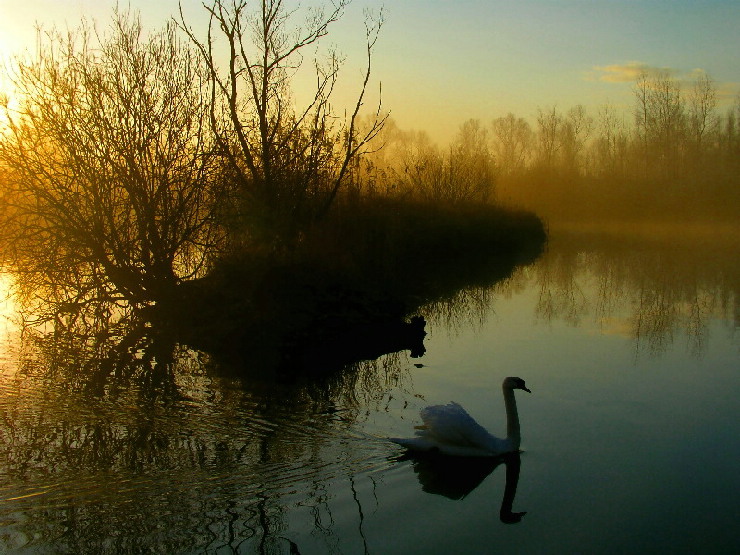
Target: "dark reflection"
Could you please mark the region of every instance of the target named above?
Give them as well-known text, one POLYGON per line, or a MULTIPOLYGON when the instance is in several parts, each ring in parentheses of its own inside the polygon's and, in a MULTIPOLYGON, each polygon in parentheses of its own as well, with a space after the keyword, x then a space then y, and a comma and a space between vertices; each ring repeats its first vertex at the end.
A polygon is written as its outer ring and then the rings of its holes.
POLYGON ((407 452, 395 461, 412 461, 412 467, 424 492, 443 496, 453 500, 460 500, 467 496, 483 482, 502 462, 506 468, 506 485, 499 513, 501 521, 508 524, 520 522, 527 512, 513 512, 513 505, 518 484, 521 466, 521 457, 519 452, 511 453, 496 457, 456 457, 426 452, 407 452))
POLYGON ((342 381, 365 363, 393 353, 407 352, 412 359, 422 357, 426 350, 424 344, 426 320, 418 315, 406 320, 399 318, 380 319, 362 324, 338 321, 324 328, 315 328, 287 336, 282 335, 262 337, 263 342, 253 338, 244 344, 237 342, 221 351, 197 349, 201 342, 211 347, 227 338, 215 333, 200 340, 179 328, 168 325, 170 321, 159 318, 149 319, 150 313, 123 313, 117 319, 95 320, 91 326, 77 320, 70 325, 58 318, 53 326, 42 328, 31 325, 23 326, 22 370, 44 375, 46 379, 100 394, 126 387, 134 386, 142 391, 177 394, 175 359, 185 353, 198 353, 194 355, 207 374, 249 379, 264 384, 282 383, 321 384, 319 389, 332 381, 342 381), (194 340, 189 344, 182 343, 185 338, 194 340))
POLYGON ((298 366, 303 369, 309 368, 317 371, 316 366, 320 364, 324 372, 339 370, 351 364, 366 360, 374 360, 386 354, 408 350, 412 359, 422 357, 426 351, 423 341, 426 334, 425 328, 426 322, 422 316, 414 316, 408 323, 400 320, 359 325, 342 331, 338 330, 318 343, 310 341, 289 353, 285 363, 298 366))
POLYGON ((320 267, 290 264, 275 267, 250 278, 255 282, 246 287, 243 268, 218 270, 204 278, 181 284, 178 293, 182 301, 152 310, 151 319, 176 333, 179 342, 208 353, 217 358, 224 368, 238 369, 237 372, 273 371, 287 376, 334 372, 362 360, 372 360, 383 354, 408 350, 413 358, 424 355, 425 318, 441 311, 441 306, 455 306, 454 299, 462 289, 486 289, 511 276, 517 266, 534 262, 541 253, 542 239, 520 248, 503 249, 494 256, 483 256, 477 251, 453 254, 435 253, 423 258, 423 265, 417 258, 418 252, 408 261, 409 271, 396 268, 389 274, 369 261, 368 275, 347 280, 320 267))
MULTIPOLYGON (((135 552, 156 548, 165 552, 301 552, 306 546, 306 521, 313 550, 342 551, 336 546, 351 536, 355 552, 364 549, 364 522, 372 512, 373 492, 362 488, 375 478, 364 470, 387 468, 388 445, 357 436, 369 414, 385 412, 393 396, 413 396, 409 369, 423 352, 427 325, 455 327, 480 324, 498 296, 511 294, 537 283, 541 289, 536 314, 543 319, 564 319, 576 325, 594 318, 605 330, 629 334, 639 347, 659 352, 683 330, 691 340, 691 351, 701 353, 711 322, 718 314, 737 324, 738 260, 706 245, 696 248, 613 241, 603 237, 553 237, 550 251, 534 266, 522 269, 502 284, 481 283, 457 293, 438 296, 421 311, 425 318, 382 318, 360 311, 296 313, 277 345, 255 324, 239 332, 243 320, 223 323, 209 336, 210 319, 190 335, 150 315, 114 313, 90 323, 68 312, 60 315, 54 328, 24 330, 19 369, 13 378, 4 377, 0 399, 0 497, 3 501, 0 551, 135 552), (218 349, 217 337, 245 338, 246 343, 234 342, 235 357, 218 349)), ((525 513, 512 510, 521 463, 518 453, 496 459, 416 458, 411 462, 424 492, 462 500, 502 463, 506 466, 506 486, 499 514, 503 522, 519 522, 525 513)), ((342 305, 346 299, 338 298, 319 307, 342 305)))
MULTIPOLYGON (((500 284, 482 283, 454 294, 439 295, 421 311, 425 318, 379 317, 338 298, 314 306, 346 306, 343 312, 298 312, 279 329, 287 330, 277 342, 263 331, 276 322, 243 326, 244 319, 221 323, 209 336, 210 319, 189 333, 154 316, 111 312, 107 321, 86 322, 80 315, 61 314, 53 329, 24 331, 20 367, 14 378, 4 380, 0 408, 0 496, 3 500, 1 551, 53 549, 57 552, 146 551, 153 545, 165 552, 219 551, 300 552, 307 545, 301 523, 310 522, 311 544, 329 552, 350 536, 360 552, 364 544, 363 523, 371 511, 373 493, 362 489, 371 480, 362 469, 387 466, 388 444, 356 439, 368 414, 382 413, 395 395, 413 396, 409 378, 415 355, 423 354, 427 323, 454 328, 481 323, 498 296, 540 284, 539 318, 564 318, 576 325, 594 317, 606 330, 625 325, 639 345, 665 346, 683 328, 701 350, 711 317, 724 313, 730 322, 737 311, 738 260, 717 257, 712 249, 641 248, 638 243, 556 236, 546 257, 500 284), (236 338, 232 352, 219 350, 220 337, 236 338), (353 520, 352 532, 340 521, 353 520)), ((462 500, 503 462, 507 477, 500 515, 502 522, 519 522, 525 513, 513 510, 520 465, 519 455, 490 459, 414 459, 411 464, 424 491, 462 500)))
MULTIPOLYGON (((229 547, 265 553, 287 549, 301 551, 291 527, 304 511, 315 512, 316 524, 329 543, 337 541, 333 514, 341 482, 352 478, 363 461, 378 458, 377 445, 359 442, 349 451, 339 438, 352 438, 352 428, 388 401, 388 391, 402 389, 410 357, 422 356, 426 321, 421 317, 346 330, 334 354, 304 347, 302 367, 327 361, 321 372, 279 373, 246 367, 178 343, 178 332, 131 314, 122 314, 104 326, 102 320, 89 327, 58 322, 50 331, 32 327, 24 330, 18 372, 1 384, 7 396, 0 398, 0 495, 4 502, 0 538, 0 550, 31 549, 53 546, 56 552, 144 551, 155 545, 167 552, 214 550, 229 547)), ((358 518, 364 518, 361 497, 354 493, 358 518)), ((257 363, 242 357, 241 365, 257 363)))
POLYGON ((510 275, 518 262, 531 262, 540 252, 536 248, 525 257, 508 256, 471 265, 471 274, 450 271, 439 279, 407 284, 420 292, 416 296, 385 298, 377 288, 357 291, 313 272, 271 274, 244 296, 239 278, 228 284, 199 280, 181 285, 180 301, 139 307, 111 302, 79 309, 65 305, 46 311, 42 323, 23 329, 18 372, 1 384, 7 394, 0 402, 0 498, 5 500, 0 527, 0 550, 53 548, 57 552, 148 551, 153 545, 166 552, 234 550, 264 552, 301 549, 295 523, 309 516, 328 549, 339 542, 335 513, 347 519, 347 507, 336 509, 349 481, 363 546, 363 496, 354 482, 359 469, 387 465, 387 442, 354 441, 355 428, 372 413, 386 411, 394 394, 412 395, 405 384, 410 361, 425 354, 426 318, 412 315, 425 301, 448 302, 463 283, 478 283, 481 288, 510 275))
MULTIPOLYGON (((103 391, 63 385, 42 373, 34 374, 34 364, 51 362, 43 357, 27 364, 14 383, 18 393, 0 401, 0 498, 4 499, 1 550, 54 546, 55 552, 144 552, 156 544, 163 552, 206 551, 230 547, 263 553, 299 543, 290 528, 304 511, 331 512, 341 476, 352 476, 359 461, 374 457, 373 446, 357 445, 350 454, 335 439, 352 436, 350 430, 367 408, 381 402, 388 388, 400 381, 401 359, 388 359, 382 373, 373 364, 360 365, 322 385, 261 383, 218 377, 209 371, 208 361, 191 351, 175 350, 165 362, 150 353, 137 350, 134 358, 149 359, 152 373, 159 366, 171 385, 165 388, 155 381, 110 381, 103 391)), ((110 357, 100 364, 117 366, 119 360, 110 357)), ((75 356, 64 361, 58 356, 57 365, 81 360, 75 356)), ((325 531, 330 539, 337 532, 331 525, 325 531)), ((14 386, 4 383, 7 393, 14 386)))
POLYGON ((104 321, 97 321, 94 327, 55 325, 50 333, 31 326, 25 326, 22 332, 23 341, 21 346, 20 371, 22 375, 42 376, 45 380, 73 390, 82 390, 99 395, 134 386, 142 392, 176 394, 173 370, 175 357, 179 348, 173 337, 154 328, 146 320, 128 314, 104 325, 104 321))

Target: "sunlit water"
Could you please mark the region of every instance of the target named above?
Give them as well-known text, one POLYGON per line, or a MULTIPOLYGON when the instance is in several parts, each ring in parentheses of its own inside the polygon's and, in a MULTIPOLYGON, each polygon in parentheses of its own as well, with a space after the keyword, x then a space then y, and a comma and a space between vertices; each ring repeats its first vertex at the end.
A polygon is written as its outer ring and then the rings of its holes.
POLYGON ((425 308, 427 355, 417 360, 402 352, 362 366, 331 382, 282 385, 249 382, 213 372, 207 357, 183 349, 176 365, 176 391, 152 393, 135 387, 99 394, 58 384, 32 355, 18 373, 18 336, 3 322, 0 401, 0 551, 38 553, 202 552, 223 553, 483 553, 646 552, 729 553, 738 551, 740 430, 739 276, 737 242, 719 246, 704 240, 670 248, 642 239, 565 238, 555 235, 544 257, 491 289, 463 291, 454 302, 425 308), (461 486, 452 475, 474 472, 464 465, 439 465, 431 470, 399 458, 403 452, 384 437, 411 435, 421 407, 455 399, 493 433, 505 434, 500 382, 508 375, 524 377, 533 394, 517 392, 523 439, 520 474, 512 510, 527 513, 517 524, 504 524, 498 516, 507 475, 502 463, 474 487, 461 486))

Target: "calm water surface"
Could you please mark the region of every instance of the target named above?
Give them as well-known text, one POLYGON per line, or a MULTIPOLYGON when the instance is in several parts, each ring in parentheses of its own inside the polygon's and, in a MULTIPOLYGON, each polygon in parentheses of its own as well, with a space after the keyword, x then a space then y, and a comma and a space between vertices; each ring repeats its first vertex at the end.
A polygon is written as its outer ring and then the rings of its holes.
MULTIPOLYGON (((277 385, 224 376, 205 355, 181 348, 174 364, 174 388, 110 387, 101 392, 58 384, 56 367, 71 363, 28 350, 12 325, 2 322, 0 346, 0 551, 23 553, 109 553, 151 551, 163 553, 355 553, 738 552, 740 429, 740 300, 740 250, 735 238, 720 244, 705 237, 667 246, 657 239, 555 234, 544 257, 491 289, 462 291, 454 301, 425 308, 427 355, 416 360, 401 352, 356 367, 332 380, 277 385), (523 438, 521 458, 487 463, 410 460, 384 437, 410 435, 423 406, 456 400, 494 434, 506 433, 500 382, 508 375, 524 377, 533 394, 517 393, 523 438), (499 513, 505 489, 515 512, 527 512, 517 524, 502 523, 499 513)), ((4 301, 3 311, 12 312, 12 301, 4 301)))

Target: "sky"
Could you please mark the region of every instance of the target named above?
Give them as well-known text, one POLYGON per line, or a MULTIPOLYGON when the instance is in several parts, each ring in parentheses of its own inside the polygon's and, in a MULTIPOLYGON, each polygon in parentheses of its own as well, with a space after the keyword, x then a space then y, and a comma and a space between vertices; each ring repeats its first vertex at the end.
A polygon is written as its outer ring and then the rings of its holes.
MULTIPOLYGON (((368 109, 377 99, 377 91, 381 88, 383 106, 402 129, 426 130, 435 141, 443 143, 450 139, 464 121, 473 117, 485 122, 510 112, 532 120, 539 108, 556 107, 563 111, 582 103, 593 117, 605 103, 630 112, 634 79, 644 69, 661 69, 686 82, 703 71, 715 81, 722 107, 729 106, 740 91, 740 0, 506 0, 354 0, 319 47, 319 55, 334 46, 346 57, 335 105, 349 105, 361 86, 364 57, 364 12, 384 8, 384 23, 373 57, 372 98, 368 98, 368 109)), ((0 56, 6 60, 13 53, 35 48, 35 25, 75 28, 83 16, 106 25, 117 2, 104 0, 0 0, 0 56)), ((132 0, 127 4, 141 13, 145 28, 158 29, 177 11, 177 0, 132 0)), ((196 30, 206 28, 205 12, 199 0, 182 0, 187 20, 196 30)), ((303 0, 300 6, 315 4, 317 0, 303 0)), ((298 1, 286 0, 286 5, 298 5, 298 1)))

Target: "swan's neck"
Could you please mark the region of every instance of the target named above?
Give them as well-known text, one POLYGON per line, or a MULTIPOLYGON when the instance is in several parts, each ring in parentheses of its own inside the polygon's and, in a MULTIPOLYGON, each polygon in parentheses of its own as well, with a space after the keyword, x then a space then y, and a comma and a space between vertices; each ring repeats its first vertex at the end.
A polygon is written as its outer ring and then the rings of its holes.
POLYGON ((521 440, 518 413, 513 389, 507 388, 503 388, 503 393, 505 404, 507 419, 507 439, 511 442, 514 447, 518 449, 521 440))

